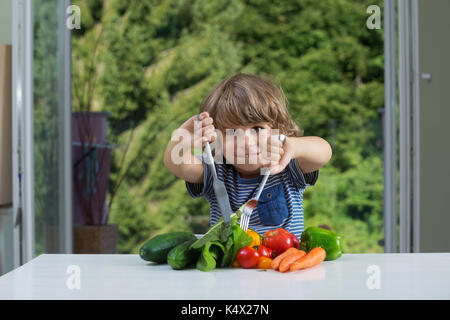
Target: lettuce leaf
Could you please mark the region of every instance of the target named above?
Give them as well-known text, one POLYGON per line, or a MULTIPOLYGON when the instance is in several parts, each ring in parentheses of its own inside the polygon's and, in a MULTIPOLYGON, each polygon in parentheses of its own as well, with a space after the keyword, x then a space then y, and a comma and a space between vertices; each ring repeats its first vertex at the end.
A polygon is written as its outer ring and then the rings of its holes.
POLYGON ((220 267, 226 267, 232 264, 234 256, 233 255, 233 244, 234 246, 233 238, 234 237, 230 236, 224 246, 224 254, 221 263, 220 262, 220 267))
POLYGON ((244 231, 240 228, 239 224, 237 224, 233 229, 233 239, 232 256, 232 260, 230 264, 234 261, 239 250, 246 246, 250 246, 253 241, 252 237, 251 237, 244 231))
POLYGON ((232 225, 232 233, 228 240, 224 246, 224 255, 222 261, 220 265, 222 267, 226 267, 231 266, 236 257, 237 254, 240 249, 251 244, 253 240, 246 232, 241 229, 238 223, 232 225))
POLYGON ((203 271, 210 271, 216 268, 216 264, 220 257, 225 251, 224 246, 220 242, 216 241, 212 241, 206 243, 203 247, 199 259, 197 260, 196 269, 203 271))
POLYGON ((213 241, 218 241, 226 243, 232 232, 232 226, 236 224, 240 216, 234 213, 230 217, 230 223, 227 227, 224 223, 223 219, 221 217, 219 220, 210 230, 199 239, 192 244, 190 248, 193 249, 198 249, 203 247, 207 243, 213 241))
POLYGON ((232 214, 230 218, 230 224, 226 227, 222 218, 203 236, 192 244, 190 248, 196 250, 201 250, 201 253, 196 265, 197 269, 204 271, 209 271, 213 270, 217 267, 229 267, 233 263, 238 251, 242 248, 251 244, 253 239, 244 231, 240 227, 238 222, 241 215, 243 206, 239 210, 232 214))

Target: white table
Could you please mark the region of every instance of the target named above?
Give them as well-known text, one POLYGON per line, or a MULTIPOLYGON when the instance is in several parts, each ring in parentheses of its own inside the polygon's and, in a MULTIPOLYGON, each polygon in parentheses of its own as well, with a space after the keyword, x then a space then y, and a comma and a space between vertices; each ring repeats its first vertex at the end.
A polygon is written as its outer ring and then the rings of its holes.
POLYGON ((345 254, 339 260, 325 262, 313 268, 284 274, 271 270, 266 271, 238 269, 217 269, 211 272, 192 270, 173 271, 168 265, 155 265, 141 260, 138 255, 42 255, 20 267, 0 277, 0 299, 187 299, 192 300, 205 299, 232 300, 241 299, 379 299, 450 299, 450 253, 423 253, 421 254, 345 254), (78 273, 80 289, 77 289, 75 280, 78 273), (69 266, 76 266, 71 272, 69 266))

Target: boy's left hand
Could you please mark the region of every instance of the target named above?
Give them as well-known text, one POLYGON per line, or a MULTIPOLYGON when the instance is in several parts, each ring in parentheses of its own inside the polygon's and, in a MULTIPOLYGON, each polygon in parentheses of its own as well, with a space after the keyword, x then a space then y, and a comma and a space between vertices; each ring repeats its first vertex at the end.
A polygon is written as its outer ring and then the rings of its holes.
POLYGON ((293 147, 289 137, 286 137, 283 144, 278 138, 278 136, 272 136, 267 137, 267 141, 266 148, 263 147, 262 157, 263 167, 270 167, 271 174, 276 174, 284 170, 289 163, 293 157, 292 147, 293 147))

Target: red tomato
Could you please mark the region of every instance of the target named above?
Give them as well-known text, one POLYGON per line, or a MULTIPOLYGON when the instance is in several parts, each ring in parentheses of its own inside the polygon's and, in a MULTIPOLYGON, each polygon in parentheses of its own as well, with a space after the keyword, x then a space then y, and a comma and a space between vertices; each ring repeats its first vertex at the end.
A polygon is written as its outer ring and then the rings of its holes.
POLYGON ((284 229, 281 228, 277 229, 281 232, 287 233, 288 234, 292 237, 293 245, 294 248, 300 249, 300 242, 298 238, 298 237, 284 229))
POLYGON ((273 255, 273 250, 263 245, 259 245, 259 246, 254 247, 257 251, 261 258, 262 257, 267 257, 271 259, 272 259, 273 255))
POLYGON ((292 236, 293 243, 293 247, 297 249, 300 249, 300 242, 298 238, 298 237, 293 234, 291 234, 292 236))
POLYGON ((285 229, 281 228, 279 228, 274 230, 277 230, 283 233, 290 234, 292 234, 290 232, 285 229))
POLYGON ((263 236, 263 244, 269 248, 273 250, 274 255, 277 256, 293 246, 293 242, 292 235, 287 231, 281 228, 280 228, 266 232, 263 236))
POLYGON ((247 247, 244 247, 240 250, 239 251, 236 257, 236 259, 241 267, 246 268, 252 268, 256 266, 258 264, 260 256, 256 250, 250 247, 246 246, 247 247))

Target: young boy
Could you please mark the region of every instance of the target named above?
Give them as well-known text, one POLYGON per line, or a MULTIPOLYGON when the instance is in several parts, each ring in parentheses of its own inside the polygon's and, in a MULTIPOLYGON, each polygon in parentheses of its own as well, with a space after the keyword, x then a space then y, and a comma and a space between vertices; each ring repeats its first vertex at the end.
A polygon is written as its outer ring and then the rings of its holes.
POLYGON ((188 161, 174 161, 174 155, 181 145, 190 151, 194 146, 203 146, 208 142, 217 142, 219 152, 223 151, 222 161, 214 161, 219 180, 223 181, 227 190, 232 211, 236 211, 243 204, 254 196, 262 178, 261 171, 262 167, 269 167, 271 173, 250 219, 249 228, 260 234, 278 228, 283 228, 294 234, 299 238, 304 229, 303 208, 303 193, 306 187, 314 185, 318 177, 318 170, 330 160, 332 153, 330 145, 323 138, 311 136, 302 137, 299 128, 292 119, 286 107, 286 99, 281 90, 268 79, 260 76, 238 73, 223 81, 210 91, 202 102, 199 119, 194 115, 181 125, 166 148, 164 162, 169 171, 185 181, 188 192, 193 198, 204 196, 210 204, 210 225, 215 224, 221 216, 212 186, 212 175, 210 169, 203 159, 190 153, 183 155, 188 161), (282 144, 278 138, 281 133, 287 137, 282 144), (182 139, 174 138, 183 135, 182 139))

